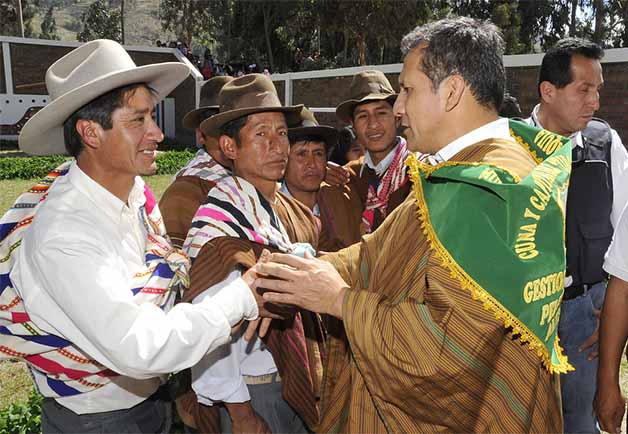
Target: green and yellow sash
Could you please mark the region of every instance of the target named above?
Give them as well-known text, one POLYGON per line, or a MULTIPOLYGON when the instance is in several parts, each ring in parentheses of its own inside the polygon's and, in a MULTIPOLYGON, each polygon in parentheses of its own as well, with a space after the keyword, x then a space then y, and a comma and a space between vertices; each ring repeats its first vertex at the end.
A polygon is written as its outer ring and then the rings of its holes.
POLYGON ((413 155, 407 159, 421 223, 432 249, 463 287, 469 290, 473 298, 478 300, 523 342, 542 359, 544 366, 551 372, 564 373, 572 369, 558 344, 557 329, 564 286, 565 262, 565 202, 571 166, 571 145, 569 139, 512 119, 509 124, 511 135, 536 159, 537 165, 527 177, 520 179, 505 169, 485 163, 447 162, 433 166, 422 163, 413 155))

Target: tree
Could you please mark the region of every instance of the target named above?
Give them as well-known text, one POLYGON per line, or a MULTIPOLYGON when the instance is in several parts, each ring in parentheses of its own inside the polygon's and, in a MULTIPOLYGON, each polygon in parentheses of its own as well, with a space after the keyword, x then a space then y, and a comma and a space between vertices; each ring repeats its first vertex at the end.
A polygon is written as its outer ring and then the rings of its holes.
POLYGON ((54 7, 52 4, 45 15, 43 20, 41 24, 41 30, 40 39, 45 39, 58 40, 60 39, 57 34, 56 21, 53 15, 53 11, 54 7))
POLYGON ((77 40, 83 42, 104 38, 114 40, 118 42, 122 42, 122 35, 120 23, 120 10, 109 8, 103 0, 97 0, 88 7, 88 8, 83 14, 81 19, 82 23, 82 29, 77 35, 77 40))
POLYGON ((191 48, 193 38, 197 38, 203 40, 207 40, 212 38, 216 31, 218 21, 215 17, 221 15, 221 10, 226 7, 226 0, 208 0, 204 1, 192 0, 160 0, 160 17, 163 31, 171 31, 175 33, 180 41, 184 42, 191 48))
MULTIPOLYGON (((0 0, 0 34, 8 36, 21 36, 19 32, 17 2, 14 0, 0 0)), ((24 27, 24 37, 34 37, 35 35, 33 29, 32 21, 37 13, 39 5, 39 0, 21 0, 22 10, 22 16, 24 27)))

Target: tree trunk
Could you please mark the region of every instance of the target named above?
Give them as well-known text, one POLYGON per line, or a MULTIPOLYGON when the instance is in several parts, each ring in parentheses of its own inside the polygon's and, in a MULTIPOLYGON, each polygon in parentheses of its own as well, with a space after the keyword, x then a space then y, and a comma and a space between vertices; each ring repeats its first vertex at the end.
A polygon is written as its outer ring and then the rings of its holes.
POLYGON ((271 15, 268 10, 265 2, 262 2, 262 8, 264 25, 264 29, 265 37, 267 48, 268 58, 270 65, 271 71, 275 71, 274 61, 271 41, 270 38, 270 21, 271 15))
POLYGON ((365 66, 366 64, 366 42, 365 40, 366 38, 364 34, 360 34, 357 36, 358 58, 358 62, 360 66, 365 66))
POLYGON ((22 4, 21 0, 15 0, 16 2, 15 6, 16 10, 17 19, 18 31, 18 36, 24 38, 24 27, 22 9, 22 4))
POLYGON ((570 20, 569 35, 573 37, 576 36, 576 15, 578 4, 578 0, 572 0, 571 3, 571 15, 570 20))
POLYGON ((603 0, 594 0, 595 16, 595 27, 593 37, 593 41, 603 46, 604 28, 604 20, 606 13, 603 0))
POLYGON ((125 11, 125 0, 121 0, 121 14, 120 18, 121 32, 121 42, 124 46, 125 42, 125 27, 124 23, 125 11))

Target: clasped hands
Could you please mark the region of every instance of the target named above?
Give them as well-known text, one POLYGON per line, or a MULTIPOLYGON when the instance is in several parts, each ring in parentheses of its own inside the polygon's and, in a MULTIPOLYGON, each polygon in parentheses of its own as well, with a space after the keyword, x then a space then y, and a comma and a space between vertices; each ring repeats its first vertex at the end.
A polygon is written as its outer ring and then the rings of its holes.
POLYGON ((331 315, 342 320, 342 305, 345 293, 348 286, 333 266, 329 263, 315 258, 308 253, 302 258, 290 254, 274 253, 264 250, 257 264, 246 272, 243 276, 244 281, 249 285, 258 303, 260 319, 250 322, 245 333, 245 339, 250 340, 259 326, 258 334, 262 338, 266 333, 273 318, 285 318, 280 314, 274 313, 288 305, 318 313, 331 315))

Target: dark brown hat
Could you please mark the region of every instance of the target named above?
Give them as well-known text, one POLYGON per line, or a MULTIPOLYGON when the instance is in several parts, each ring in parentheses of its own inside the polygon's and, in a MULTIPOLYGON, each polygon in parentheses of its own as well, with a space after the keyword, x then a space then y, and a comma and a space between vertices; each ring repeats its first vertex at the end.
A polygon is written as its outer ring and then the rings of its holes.
POLYGON ((328 150, 337 144, 338 138, 338 132, 334 127, 320 125, 311 111, 304 106, 301 113, 301 122, 288 130, 289 139, 291 143, 295 142, 304 137, 320 137, 325 144, 328 150))
POLYGON ((395 102, 397 95, 384 73, 378 70, 368 70, 357 73, 353 78, 349 92, 350 98, 336 107, 336 114, 338 118, 347 123, 352 121, 354 109, 357 105, 368 102, 373 101, 387 100, 391 105, 395 102))
POLYGON ((192 110, 185 115, 182 121, 183 126, 186 128, 193 129, 198 128, 201 122, 210 116, 219 112, 218 95, 223 86, 230 81, 233 80, 233 77, 227 76, 217 76, 209 79, 202 85, 200 95, 199 108, 192 110))
POLYGON ((297 123, 300 119, 299 115, 303 106, 282 106, 273 83, 269 78, 262 74, 249 74, 234 79, 225 85, 218 95, 219 113, 203 121, 200 126, 201 131, 208 136, 218 137, 221 133, 221 128, 230 121, 252 114, 264 112, 281 112, 285 114, 288 125, 297 123))

